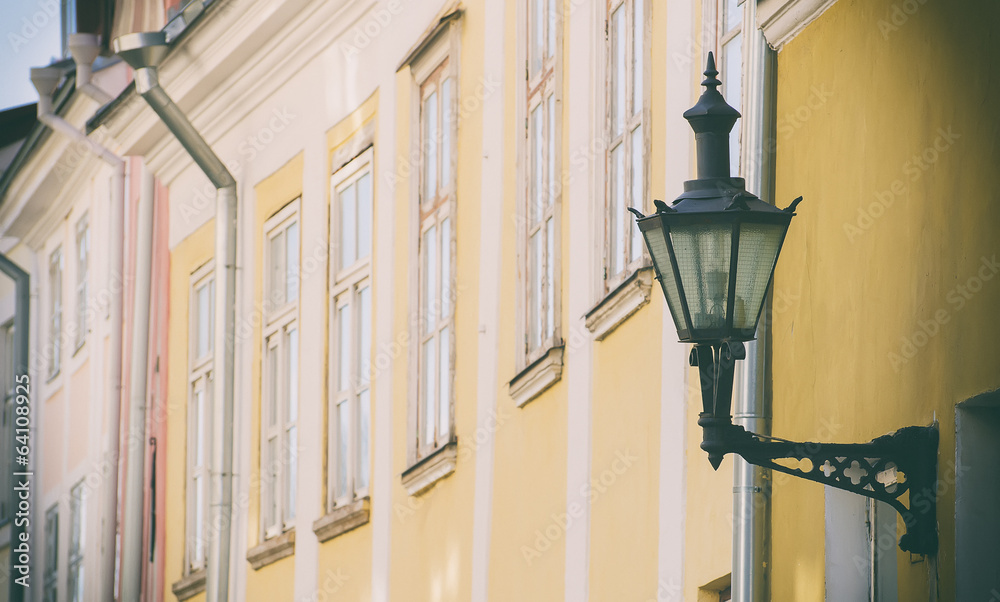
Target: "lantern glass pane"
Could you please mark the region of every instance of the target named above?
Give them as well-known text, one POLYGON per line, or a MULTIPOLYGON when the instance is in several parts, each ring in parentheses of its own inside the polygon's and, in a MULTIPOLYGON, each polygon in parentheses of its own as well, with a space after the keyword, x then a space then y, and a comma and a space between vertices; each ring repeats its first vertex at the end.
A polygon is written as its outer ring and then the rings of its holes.
POLYGON ((743 223, 740 228, 738 269, 736 278, 733 328, 738 329, 754 329, 771 274, 775 264, 786 225, 775 224, 743 223))
POLYGON ((689 329, 684 317, 683 312, 669 254, 669 250, 662 226, 650 229, 645 232, 647 247, 653 260, 655 268, 660 277, 660 283, 677 331, 689 329))
POLYGON ((686 299, 693 330, 720 329, 726 327, 726 316, 731 250, 732 226, 728 224, 694 224, 673 226, 669 230, 681 280, 681 288, 686 299))

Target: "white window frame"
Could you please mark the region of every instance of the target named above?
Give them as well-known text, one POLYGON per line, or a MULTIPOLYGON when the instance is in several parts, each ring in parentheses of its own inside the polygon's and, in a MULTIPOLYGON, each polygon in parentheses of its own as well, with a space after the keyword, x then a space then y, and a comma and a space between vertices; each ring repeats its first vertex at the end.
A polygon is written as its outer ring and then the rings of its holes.
POLYGON ((88 310, 89 298, 88 286, 90 257, 90 238, 89 215, 86 213, 77 221, 75 238, 77 258, 76 267, 75 304, 75 344, 74 353, 80 350, 85 344, 89 330, 88 310))
POLYGON ((86 545, 86 513, 87 491, 85 483, 81 480, 71 488, 70 495, 70 537, 68 555, 68 570, 67 593, 66 598, 68 602, 84 602, 85 579, 84 553, 86 545))
POLYGON ((48 271, 49 304, 48 339, 50 354, 48 364, 48 380, 52 380, 60 373, 61 367, 62 343, 63 296, 64 262, 64 254, 61 244, 49 254, 48 271))
POLYGON ((520 186, 518 190, 519 204, 517 226, 518 269, 517 368, 522 370, 561 342, 561 305, 562 95, 562 16, 559 12, 562 3, 555 0, 525 0, 520 3, 523 16, 519 23, 521 30, 519 52, 525 63, 523 93, 518 99, 518 112, 524 123, 524 134, 519 140, 519 155, 527 160, 518 162, 520 186), (541 111, 541 134, 535 122, 535 110, 541 111), (532 242, 537 235, 539 248, 533 248, 532 242), (542 39, 540 46, 536 43, 538 34, 542 39))
POLYGON ((261 416, 260 471, 261 495, 260 527, 262 540, 273 538, 294 527, 297 478, 298 350, 288 339, 293 331, 298 342, 299 271, 301 252, 301 221, 299 217, 300 200, 296 198, 264 223, 264 319, 261 362, 261 416), (298 228, 297 254, 294 266, 290 268, 287 255, 283 256, 284 264, 281 268, 287 286, 294 285, 295 299, 279 298, 273 295, 271 241, 278 235, 287 235, 288 229, 294 225, 298 228), (268 446, 273 439, 280 458, 273 458, 268 446), (269 360, 273 353, 277 363, 273 373, 269 369, 269 360), (270 418, 272 404, 277 414, 272 425, 270 418), (277 398, 271 399, 272 391, 277 398))
POLYGON ((44 526, 45 548, 44 547, 43 593, 42 598, 43 602, 58 602, 58 588, 59 528, 59 513, 58 502, 46 510, 44 526))
POLYGON ((187 438, 186 515, 185 575, 206 568, 209 519, 210 515, 211 469, 214 384, 215 288, 213 260, 195 271, 190 278, 189 301, 189 344, 187 438), (207 325, 207 350, 199 355, 202 316, 198 293, 208 286, 207 325), (202 499, 200 505, 202 520, 199 528, 196 514, 199 509, 196 484, 199 480, 202 484, 202 499), (197 402, 199 393, 202 395, 200 413, 197 402), (201 463, 197 458, 199 445, 202 452, 201 463))
MULTIPOLYGON (((742 33, 744 17, 744 0, 704 0, 704 8, 708 26, 707 37, 710 42, 707 47, 714 49, 717 68, 720 72, 720 78, 723 83, 720 91, 725 98, 727 103, 742 113, 742 100, 743 66, 744 62, 742 33), (731 52, 737 53, 740 67, 733 72, 729 67, 728 57, 731 52), (731 21, 728 14, 729 9, 733 9, 735 19, 731 21)), ((739 118, 730 133, 730 148, 729 169, 731 177, 738 177, 742 170, 741 160, 742 118, 739 118)))
POLYGON ((604 154, 605 166, 603 259, 603 293, 610 293, 640 268, 649 264, 639 232, 626 208, 632 207, 644 212, 649 191, 650 169, 649 165, 650 133, 650 74, 651 54, 649 16, 651 0, 606 0, 605 27, 605 137, 607 150, 604 154), (613 46, 613 15, 619 9, 623 10, 625 41, 624 69, 616 65, 616 55, 613 46), (618 73, 624 73, 624 125, 621 132, 614 133, 616 109, 614 79, 618 73), (620 205, 615 200, 615 173, 612 156, 621 144, 624 170, 620 205), (635 5, 640 4, 639 18, 642 24, 641 57, 641 73, 635 74, 635 5), (632 137, 637 128, 641 128, 641 158, 636 161, 632 137), (636 108, 636 77, 641 77, 641 107, 636 108), (634 199, 633 189, 637 176, 642 198, 634 199), (642 174, 635 175, 634 168, 637 162, 642 166, 642 174))
MULTIPOLYGON (((411 220, 411 303, 417 317, 411 324, 411 364, 408 448, 408 462, 411 467, 454 441, 455 349, 456 241, 455 224, 457 153, 458 93, 460 89, 458 55, 459 27, 453 22, 446 23, 431 45, 422 49, 418 57, 410 63, 414 103, 412 109, 415 150, 420 158, 419 174, 411 180, 413 197, 411 220), (423 348, 428 339, 424 328, 427 321, 424 236, 433 226, 438 234, 438 248, 447 243, 450 253, 450 263, 448 271, 447 315, 436 320, 433 330, 436 357, 440 357, 440 339, 448 342, 447 366, 444 375, 448 385, 447 399, 443 405, 439 396, 435 409, 433 437, 427 437, 426 382, 421 376, 424 368, 423 348), (425 99, 433 90, 427 85, 433 81, 444 82, 445 78, 451 80, 451 104, 443 110, 439 101, 439 124, 445 124, 450 143, 448 156, 437 162, 438 170, 447 162, 449 171, 447 180, 437 187, 435 198, 426 199, 424 175, 426 165, 423 108, 425 99), (447 220, 449 226, 447 239, 441 242, 440 227, 447 220), (445 405, 446 417, 440 409, 445 405)), ((435 361, 435 395, 440 395, 441 364, 435 361)), ((441 270, 439 265, 437 285, 441 283, 441 270)))
POLYGON ((330 290, 330 359, 329 374, 330 390, 328 410, 328 443, 327 512, 368 496, 371 476, 371 389, 372 309, 372 228, 369 228, 368 248, 364 249, 357 237, 354 241, 357 247, 352 264, 343 265, 342 208, 342 193, 353 186, 355 197, 355 220, 361 220, 361 209, 357 201, 358 182, 367 176, 370 182, 369 225, 374 217, 375 180, 373 148, 369 147, 357 157, 336 171, 331 178, 331 196, 330 229, 331 233, 330 280, 333 284, 330 290), (340 411, 342 406, 346 413, 346 439, 340 435, 345 430, 340 411), (367 326, 362 305, 363 294, 367 294, 367 326), (368 440, 362 441, 362 424, 367 421, 368 440), (347 329, 340 318, 340 311, 346 311, 347 329), (368 401, 365 408, 361 399, 367 393, 368 401), (364 342, 366 327, 368 341, 364 342))

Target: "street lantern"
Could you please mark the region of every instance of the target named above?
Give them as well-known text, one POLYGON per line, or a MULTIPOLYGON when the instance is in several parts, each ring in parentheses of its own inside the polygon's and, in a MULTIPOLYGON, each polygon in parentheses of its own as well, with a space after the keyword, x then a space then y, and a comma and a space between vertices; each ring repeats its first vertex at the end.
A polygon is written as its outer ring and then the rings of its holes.
POLYGON ((638 226, 644 237, 681 342, 708 343, 753 341, 768 286, 797 201, 783 211, 746 192, 744 179, 729 175, 729 134, 740 114, 726 102, 717 88, 722 83, 717 78, 713 55, 709 53, 704 92, 696 105, 684 113, 696 135, 698 179, 685 182, 684 191, 670 206, 658 200, 656 214, 639 218, 638 226))
POLYGON ((681 342, 693 343, 689 363, 699 369, 703 406, 697 423, 703 428, 702 448, 716 470, 727 453, 740 454, 747 462, 889 503, 901 514, 907 530, 898 543, 903 550, 921 554, 936 554, 936 474, 939 433, 936 422, 929 426, 909 426, 864 444, 802 443, 752 433, 732 423, 731 406, 735 362, 746 357, 744 342, 754 339, 764 301, 786 233, 801 196, 781 210, 746 191, 744 179, 729 176, 729 134, 740 115, 720 94, 713 53, 709 53, 703 84, 706 88, 696 105, 683 114, 695 132, 698 178, 684 183, 684 191, 671 205, 655 200, 656 212, 648 217, 630 207, 644 239, 681 342), (785 460, 799 460, 793 469, 785 460))

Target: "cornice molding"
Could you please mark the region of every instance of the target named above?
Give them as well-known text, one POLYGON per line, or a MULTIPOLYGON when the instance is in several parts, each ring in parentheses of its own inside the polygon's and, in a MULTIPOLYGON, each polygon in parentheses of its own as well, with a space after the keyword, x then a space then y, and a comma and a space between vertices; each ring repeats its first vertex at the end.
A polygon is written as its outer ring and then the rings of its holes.
MULTIPOLYGON (((226 10, 226 5, 206 16, 204 25, 181 40, 160 69, 160 81, 166 91, 183 110, 202 136, 212 145, 279 89, 305 65, 347 32, 375 3, 371 0, 348 0, 340 2, 295 0, 281 3, 268 3, 233 0, 242 10, 226 10)), ((119 137, 129 153, 144 155, 147 163, 163 182, 168 184, 190 165, 190 158, 139 96, 133 93, 104 122, 114 136, 119 137)))
POLYGON ((759 0, 757 7, 757 24, 761 29, 769 45, 776 50, 780 50, 786 43, 790 41, 807 26, 833 5, 837 0, 759 0))

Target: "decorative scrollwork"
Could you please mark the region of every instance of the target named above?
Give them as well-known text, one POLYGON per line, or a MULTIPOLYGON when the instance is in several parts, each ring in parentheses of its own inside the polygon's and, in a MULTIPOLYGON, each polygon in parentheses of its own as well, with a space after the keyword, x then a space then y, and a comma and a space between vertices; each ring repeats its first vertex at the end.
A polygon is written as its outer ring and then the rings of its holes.
POLYGON ((907 531, 898 543, 903 550, 921 554, 935 554, 937 549, 936 506, 936 475, 938 432, 936 424, 928 427, 908 427, 863 444, 841 444, 789 441, 764 437, 746 431, 741 427, 729 424, 722 428, 706 429, 706 440, 701 447, 724 453, 737 453, 750 463, 885 502, 893 506, 902 515, 907 531), (787 466, 776 461, 781 459, 810 460, 808 470, 787 466))

